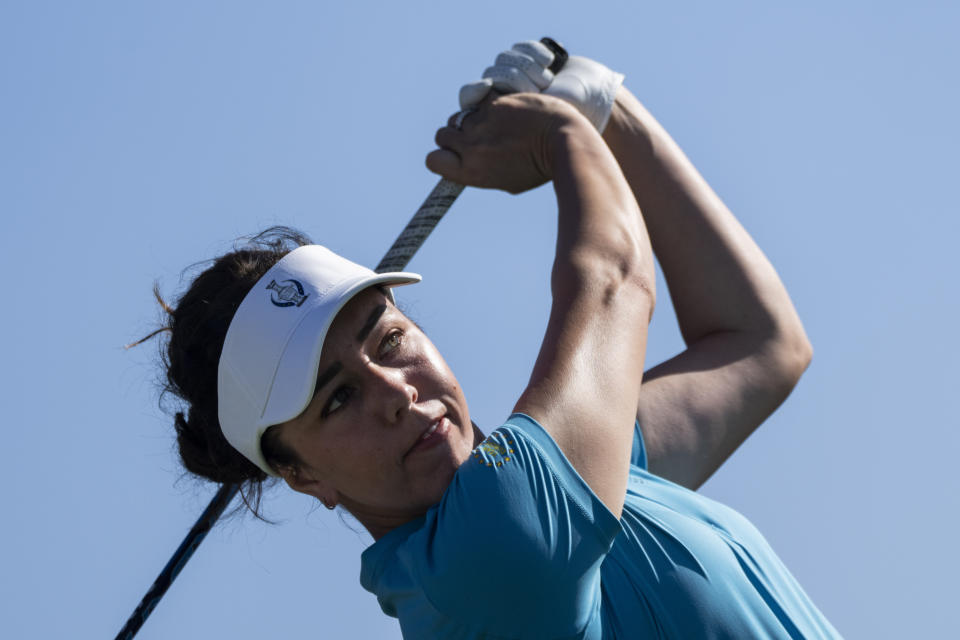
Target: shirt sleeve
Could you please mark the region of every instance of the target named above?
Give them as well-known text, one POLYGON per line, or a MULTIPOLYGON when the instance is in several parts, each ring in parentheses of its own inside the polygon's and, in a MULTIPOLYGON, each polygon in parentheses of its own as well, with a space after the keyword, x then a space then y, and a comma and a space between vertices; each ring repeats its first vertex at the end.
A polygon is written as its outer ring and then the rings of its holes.
POLYGON ((420 582, 425 594, 437 610, 471 625, 481 624, 486 632, 510 637, 535 638, 577 637, 599 623, 600 593, 600 566, 621 528, 619 520, 609 511, 569 462, 550 435, 531 417, 515 413, 475 449, 470 460, 461 466, 440 504, 426 561, 420 569, 420 582))
POLYGON ((635 421, 635 429, 631 457, 631 464, 644 470, 648 469, 647 455, 639 420, 635 421))

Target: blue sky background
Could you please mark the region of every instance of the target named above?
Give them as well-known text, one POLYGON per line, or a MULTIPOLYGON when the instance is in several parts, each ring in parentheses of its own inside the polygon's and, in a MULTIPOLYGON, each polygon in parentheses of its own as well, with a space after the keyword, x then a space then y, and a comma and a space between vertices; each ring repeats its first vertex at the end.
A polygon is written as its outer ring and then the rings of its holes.
MULTIPOLYGON (((700 491, 739 510, 756 524, 829 620, 848 638, 942 637, 954 625, 960 425, 952 407, 958 385, 957 221, 958 5, 946 2, 664 3, 551 3, 63 2, 29 1, 0 4, 0 208, 3 218, 2 385, 7 469, 0 551, 0 616, 6 638, 113 638, 214 491, 181 475, 170 418, 157 407, 155 344, 126 352, 121 346, 153 329, 159 317, 149 289, 156 279, 169 297, 181 289, 183 267, 228 250, 234 238, 276 223, 294 225, 356 261, 374 265, 437 180, 422 165, 435 131, 456 108, 457 90, 515 41, 548 35, 627 74, 627 84, 668 129, 770 257, 792 294, 815 348, 814 363, 788 402, 746 442, 700 491)), ((239 516, 215 528, 140 633, 141 638, 399 638, 399 628, 359 585, 359 555, 370 537, 291 492, 278 488, 265 502, 276 527, 239 516)), ((401 300, 437 343, 468 392, 473 417, 487 432, 506 416, 527 379, 547 317, 556 207, 549 186, 519 197, 468 189, 411 265, 425 281, 402 291, 401 300)), ((662 280, 647 362, 657 363, 683 348, 662 280)))

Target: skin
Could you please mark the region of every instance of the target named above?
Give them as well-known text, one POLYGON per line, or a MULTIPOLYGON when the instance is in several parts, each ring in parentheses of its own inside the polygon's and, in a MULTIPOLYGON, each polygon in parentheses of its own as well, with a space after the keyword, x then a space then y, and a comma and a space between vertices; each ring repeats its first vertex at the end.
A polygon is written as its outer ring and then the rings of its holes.
POLYGON ((319 389, 305 412, 293 420, 278 426, 280 441, 299 455, 300 465, 279 470, 290 488, 315 497, 330 506, 343 504, 377 539, 393 528, 419 516, 440 499, 456 471, 483 436, 471 423, 466 400, 458 381, 430 339, 375 287, 359 292, 336 316, 325 339, 318 371, 325 372, 332 366, 340 366, 336 374, 319 389), (409 450, 440 415, 446 418, 440 429, 447 431, 437 445, 425 450, 409 450), (383 311, 362 342, 357 340, 358 334, 381 307, 383 311))
POLYGON ((669 134, 626 88, 620 87, 603 137, 623 172, 640 207, 657 258, 665 277, 686 347, 685 351, 645 372, 637 412, 648 454, 649 471, 696 491, 790 394, 812 359, 812 347, 784 285, 769 260, 669 134))
MULTIPOLYGON (((530 384, 516 407, 542 422, 586 481, 616 515, 623 503, 624 452, 629 452, 630 431, 616 428, 638 417, 647 449, 650 471, 696 491, 789 394, 810 362, 813 350, 782 282, 767 258, 658 122, 625 88, 620 88, 600 151, 577 120, 542 96, 514 95, 467 117, 462 132, 446 127, 436 134, 439 148, 426 158, 429 169, 462 183, 519 193, 554 178, 560 211, 559 244, 554 286, 555 303, 547 335, 530 384), (595 255, 614 255, 617 267, 650 259, 644 245, 646 232, 665 275, 687 349, 642 374, 646 331, 654 301, 646 265, 623 282, 595 280, 606 264, 595 255), (599 424, 593 415, 576 416, 578 405, 563 407, 563 397, 600 398, 600 412, 618 414, 610 425, 599 424), (612 229, 635 240, 627 249, 604 237, 591 238, 581 230, 612 229), (600 353, 613 331, 627 332, 614 350, 589 365, 583 354, 600 353), (556 155, 557 136, 565 132, 584 143, 578 151, 556 155), (589 210, 592 190, 600 189, 603 207, 618 214, 602 221, 589 210), (584 296, 600 286, 619 293, 610 307, 584 296), (618 175, 587 176, 579 163, 594 166, 615 163, 618 175), (609 376, 608 380, 578 378, 571 373, 593 370, 609 376), (556 286, 579 279, 587 285, 576 291, 556 286), (622 202, 624 177, 634 197, 622 202), (625 349, 627 335, 643 337, 625 349), (563 310, 587 310, 577 319, 563 310), (641 227, 632 226, 622 216, 633 216, 641 227), (563 415, 577 418, 564 425, 563 415), (576 264, 564 260, 576 253, 576 264)), ((470 418, 455 378, 436 353, 429 378, 445 387, 458 424, 456 444, 436 453, 444 460, 432 473, 409 469, 386 473, 393 444, 383 423, 360 432, 335 431, 337 441, 321 444, 327 433, 294 426, 288 442, 309 464, 283 472, 290 486, 327 502, 346 506, 376 537, 417 516, 440 499, 454 472, 482 435, 468 428, 470 418), (366 476, 356 470, 373 470, 366 476)))
MULTIPOLYGON (((520 193, 552 179, 558 200, 558 248, 553 280, 554 304, 543 346, 529 384, 515 407, 542 422, 578 471, 616 516, 622 508, 646 336, 631 320, 638 315, 648 319, 652 306, 652 256, 635 201, 608 148, 586 119, 568 105, 554 98, 528 95, 500 97, 469 118, 462 132, 446 127, 437 136, 441 149, 427 157, 429 168, 463 183, 520 193), (586 416, 593 416, 589 438, 582 429, 586 416)), ((360 294, 339 313, 326 337, 319 368, 320 376, 334 363, 341 367, 298 418, 278 426, 280 440, 300 457, 300 465, 278 470, 292 489, 317 497, 327 505, 343 504, 376 538, 419 516, 440 499, 456 471, 483 436, 472 426, 463 392, 435 347, 412 322, 390 306, 361 344, 355 338, 371 310, 386 302, 382 294, 373 290, 360 294), (447 433, 436 447, 409 453, 419 437, 440 415, 446 415, 447 433), (395 332, 402 332, 403 339, 393 343, 395 332)))
POLYGON ((646 348, 647 328, 655 301, 653 254, 639 207, 610 149, 586 118, 568 104, 549 95, 522 93, 486 98, 477 112, 466 118, 461 131, 447 126, 436 134, 439 149, 427 156, 427 167, 458 183, 504 189, 516 194, 550 179, 557 199, 557 241, 551 280, 552 306, 543 341, 528 384, 514 408, 536 419, 562 450, 574 468, 614 516, 619 517, 623 507, 646 348))

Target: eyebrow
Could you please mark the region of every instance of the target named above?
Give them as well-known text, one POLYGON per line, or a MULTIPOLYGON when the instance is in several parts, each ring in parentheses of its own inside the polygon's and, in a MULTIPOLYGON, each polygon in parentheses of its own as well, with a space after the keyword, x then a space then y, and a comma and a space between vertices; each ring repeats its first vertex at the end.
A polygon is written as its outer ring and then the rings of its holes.
POLYGON ((357 334, 356 338, 357 342, 362 343, 367 337, 382 315, 388 306, 381 304, 374 308, 368 317, 365 323, 357 334))
POLYGON ((342 368, 342 364, 338 362, 335 362, 322 373, 318 375, 315 386, 314 397, 320 394, 321 388, 336 376, 342 368))
MULTIPOLYGON (((356 337, 357 343, 362 343, 367 337, 375 326, 386 309, 388 305, 377 305, 371 312, 364 324, 361 328, 356 337)), ((321 388, 333 379, 342 369, 342 364, 339 362, 335 362, 324 371, 318 375, 315 385, 314 397, 320 394, 321 388)))

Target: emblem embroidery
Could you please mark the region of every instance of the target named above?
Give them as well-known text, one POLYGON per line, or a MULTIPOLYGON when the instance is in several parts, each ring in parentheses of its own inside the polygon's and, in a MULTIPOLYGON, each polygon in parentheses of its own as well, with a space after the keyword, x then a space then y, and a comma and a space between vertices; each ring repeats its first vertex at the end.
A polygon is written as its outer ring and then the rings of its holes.
POLYGON ((276 280, 272 280, 266 289, 271 291, 271 302, 276 306, 280 307, 301 306, 310 294, 304 294, 304 290, 302 284, 296 280, 290 279, 281 281, 279 285, 276 280))
POLYGON ((493 456, 500 455, 504 455, 506 452, 505 448, 501 445, 493 442, 485 441, 479 447, 486 453, 493 456))
POLYGON ((500 467, 506 462, 510 462, 510 455, 515 452, 511 447, 514 443, 511 438, 501 438, 505 440, 506 446, 495 440, 494 437, 500 434, 492 434, 474 450, 473 456, 479 463, 488 467, 500 467))

